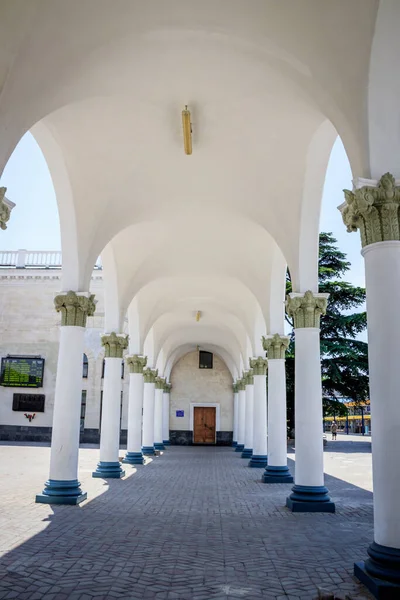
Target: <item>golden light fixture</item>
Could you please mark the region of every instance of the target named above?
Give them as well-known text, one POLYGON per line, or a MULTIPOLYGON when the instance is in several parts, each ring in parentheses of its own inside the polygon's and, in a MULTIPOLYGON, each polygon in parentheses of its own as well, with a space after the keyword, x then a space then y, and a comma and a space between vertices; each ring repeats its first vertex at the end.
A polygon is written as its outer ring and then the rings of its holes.
POLYGON ((201 311, 197 311, 196 316, 196 322, 200 322, 199 321, 201 317, 201 311))
POLYGON ((184 150, 187 155, 192 155, 192 127, 190 117, 190 112, 185 104, 185 108, 182 112, 183 135, 184 139, 184 150))

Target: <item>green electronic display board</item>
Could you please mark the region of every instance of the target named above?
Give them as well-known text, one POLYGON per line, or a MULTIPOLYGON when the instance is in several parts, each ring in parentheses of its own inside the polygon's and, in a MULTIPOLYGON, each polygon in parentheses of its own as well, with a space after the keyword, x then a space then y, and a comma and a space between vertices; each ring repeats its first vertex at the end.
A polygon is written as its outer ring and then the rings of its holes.
POLYGON ((0 378, 0 385, 7 387, 23 387, 38 388, 43 386, 44 359, 40 357, 9 356, 2 358, 0 378))

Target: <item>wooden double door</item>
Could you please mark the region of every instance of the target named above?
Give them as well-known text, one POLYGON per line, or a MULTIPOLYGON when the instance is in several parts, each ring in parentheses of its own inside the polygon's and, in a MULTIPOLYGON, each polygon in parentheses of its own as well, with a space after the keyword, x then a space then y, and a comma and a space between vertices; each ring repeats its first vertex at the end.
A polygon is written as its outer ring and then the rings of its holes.
POLYGON ((194 422, 193 443, 216 444, 216 407, 194 407, 194 422))

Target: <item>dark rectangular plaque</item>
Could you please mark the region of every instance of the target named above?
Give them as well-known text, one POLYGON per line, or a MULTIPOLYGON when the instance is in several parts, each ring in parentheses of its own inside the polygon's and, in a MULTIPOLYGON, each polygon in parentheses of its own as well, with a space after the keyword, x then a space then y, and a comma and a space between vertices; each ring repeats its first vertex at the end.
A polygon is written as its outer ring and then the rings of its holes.
POLYGON ((176 417, 184 417, 184 410, 177 410, 176 413, 176 417))
POLYGON ((44 412, 45 396, 44 394, 35 394, 13 393, 13 402, 12 409, 13 411, 32 412, 44 412))
POLYGON ((40 357, 8 356, 3 359, 2 357, 0 379, 0 385, 7 387, 32 387, 36 388, 44 386, 43 385, 44 359, 40 357))

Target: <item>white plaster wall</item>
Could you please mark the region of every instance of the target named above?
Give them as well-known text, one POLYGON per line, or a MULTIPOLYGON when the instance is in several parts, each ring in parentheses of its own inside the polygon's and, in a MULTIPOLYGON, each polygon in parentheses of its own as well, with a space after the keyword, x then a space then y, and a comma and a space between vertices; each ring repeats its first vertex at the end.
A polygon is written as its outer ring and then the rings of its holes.
POLYGON ((189 430, 190 403, 219 403, 221 420, 220 431, 233 431, 233 401, 232 378, 226 364, 214 353, 213 369, 199 369, 198 365, 199 361, 198 352, 194 351, 183 356, 175 365, 172 370, 170 379, 172 384, 170 399, 170 430, 189 430), (184 410, 184 417, 176 417, 176 410, 184 410))
MULTIPOLYGON (((45 360, 43 388, 10 388, 0 386, 0 425, 21 425, 29 427, 52 426, 55 384, 59 343, 60 315, 54 310, 54 298, 61 290, 61 271, 2 269, 0 273, 0 358, 8 355, 41 355, 45 360), (45 394, 45 413, 37 413, 35 418, 30 424, 22 412, 12 411, 12 400, 14 392, 45 394)), ((97 273, 92 277, 91 292, 95 294, 97 302, 95 317, 88 317, 84 348, 89 360, 88 378, 82 378, 82 390, 87 390, 85 424, 85 428, 98 428, 100 416, 100 400, 102 364, 104 353, 100 340, 104 325, 103 283, 101 275, 97 273)), ((127 390, 124 394, 124 402, 128 395, 127 390)))

